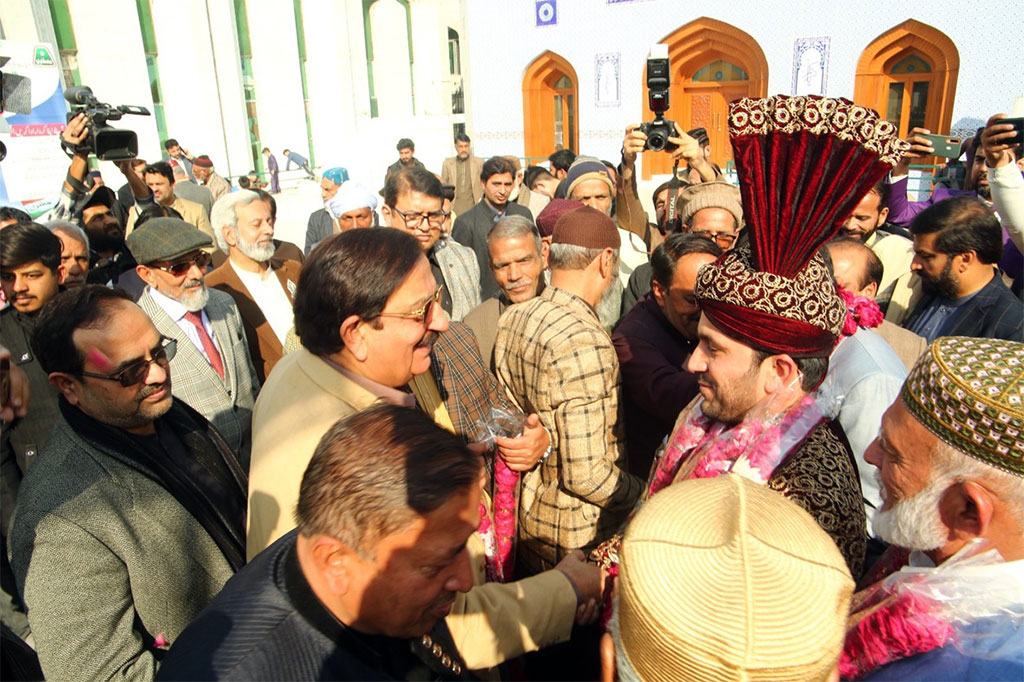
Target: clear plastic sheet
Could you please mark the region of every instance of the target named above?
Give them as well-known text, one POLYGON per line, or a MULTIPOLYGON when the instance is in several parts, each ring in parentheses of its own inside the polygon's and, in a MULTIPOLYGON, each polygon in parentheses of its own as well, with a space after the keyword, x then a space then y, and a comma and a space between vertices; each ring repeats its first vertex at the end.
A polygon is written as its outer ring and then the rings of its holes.
POLYGON ((487 419, 478 420, 474 425, 473 442, 482 444, 491 449, 495 446, 495 439, 499 437, 516 437, 522 434, 526 421, 526 416, 520 413, 511 413, 492 406, 487 419))
POLYGON ((840 665, 842 679, 855 679, 890 662, 951 644, 965 656, 981 659, 1008 659, 1020 656, 1024 624, 1024 562, 1007 562, 986 540, 978 538, 965 545, 960 551, 937 567, 908 566, 855 595, 852 602, 850 626, 840 665))

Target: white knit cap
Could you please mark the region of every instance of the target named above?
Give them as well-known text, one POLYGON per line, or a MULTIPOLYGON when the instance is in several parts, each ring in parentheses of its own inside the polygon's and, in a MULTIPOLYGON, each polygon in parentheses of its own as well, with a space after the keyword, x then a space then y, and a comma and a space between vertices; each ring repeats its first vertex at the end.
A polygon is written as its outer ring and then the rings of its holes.
POLYGON ((326 204, 326 209, 331 216, 336 219, 345 213, 356 209, 368 207, 372 210, 376 209, 378 202, 377 195, 363 185, 355 181, 348 181, 341 185, 335 195, 326 204))

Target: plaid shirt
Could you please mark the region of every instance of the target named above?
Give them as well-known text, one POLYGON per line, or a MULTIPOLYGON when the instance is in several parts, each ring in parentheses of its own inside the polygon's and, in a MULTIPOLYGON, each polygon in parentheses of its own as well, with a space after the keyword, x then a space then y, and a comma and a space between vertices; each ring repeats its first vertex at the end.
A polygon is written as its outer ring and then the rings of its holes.
POLYGON ((577 548, 589 549, 619 530, 642 489, 642 481, 629 474, 619 423, 620 368, 610 337, 602 328, 594 311, 584 300, 556 287, 549 287, 538 297, 508 309, 499 321, 495 350, 495 364, 500 382, 526 413, 536 412, 552 437, 552 455, 523 477, 520 508, 519 559, 531 572, 549 568, 577 548))

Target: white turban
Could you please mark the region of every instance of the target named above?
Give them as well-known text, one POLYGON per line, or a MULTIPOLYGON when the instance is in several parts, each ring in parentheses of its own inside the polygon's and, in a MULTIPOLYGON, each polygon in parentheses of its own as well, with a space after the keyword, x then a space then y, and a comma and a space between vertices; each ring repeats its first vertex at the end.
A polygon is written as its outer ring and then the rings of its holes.
POLYGON ((356 181, 348 181, 340 186, 334 197, 327 201, 326 208, 329 214, 336 219, 347 212, 367 207, 374 211, 377 206, 377 195, 356 181))

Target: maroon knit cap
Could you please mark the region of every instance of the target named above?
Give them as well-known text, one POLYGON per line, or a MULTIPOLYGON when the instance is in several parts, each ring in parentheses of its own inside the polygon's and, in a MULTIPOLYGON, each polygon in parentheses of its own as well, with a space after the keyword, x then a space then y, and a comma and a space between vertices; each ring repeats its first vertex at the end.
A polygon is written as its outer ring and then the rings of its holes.
POLYGON ((206 155, 202 155, 195 157, 192 165, 203 168, 212 168, 213 164, 212 160, 206 155))
POLYGON ((620 248, 621 242, 615 223, 608 216, 602 212, 587 206, 583 206, 566 213, 560 217, 555 225, 551 243, 573 245, 590 249, 601 249, 610 248, 616 250, 620 248))
POLYGON ((536 217, 536 224, 542 237, 551 237, 554 231, 555 225, 561 216, 570 211, 577 209, 583 205, 581 202, 573 200, 556 198, 550 201, 545 207, 536 217))

